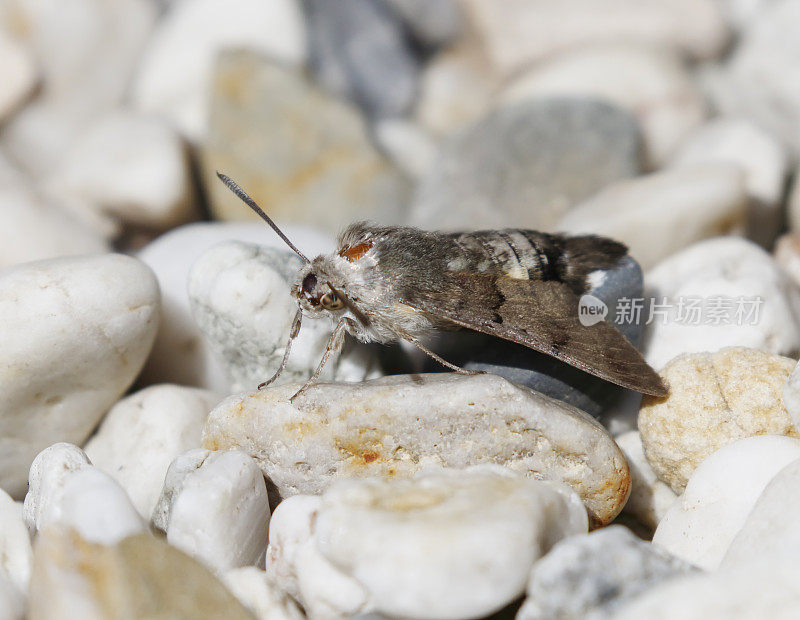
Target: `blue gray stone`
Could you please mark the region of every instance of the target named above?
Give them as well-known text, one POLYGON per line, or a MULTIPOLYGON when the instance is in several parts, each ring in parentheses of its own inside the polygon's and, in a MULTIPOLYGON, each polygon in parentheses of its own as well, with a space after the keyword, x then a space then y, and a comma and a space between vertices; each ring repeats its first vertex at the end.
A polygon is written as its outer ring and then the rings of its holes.
POLYGON ((416 97, 419 62, 405 24, 397 13, 379 0, 302 0, 307 18, 311 72, 317 81, 329 91, 349 99, 361 107, 370 119, 404 116, 409 111, 416 97))
POLYGON ((569 209, 615 181, 636 176, 641 172, 641 141, 638 123, 631 113, 609 103, 589 98, 559 98, 538 99, 498 109, 448 140, 442 148, 436 162, 421 182, 411 209, 412 223, 424 229, 468 230, 498 228, 526 228, 551 231, 569 209))
MULTIPOLYGON (((445 359, 466 369, 483 371, 498 375, 572 405, 598 417, 624 401, 629 407, 637 405, 635 393, 588 374, 554 358, 520 345, 479 333, 464 330, 438 334, 432 346, 433 350, 445 359)), ((638 347, 647 318, 647 308, 643 308, 637 322, 625 309, 625 299, 643 298, 643 282, 641 269, 634 259, 626 256, 614 270, 608 272, 601 285, 587 292, 607 304, 609 310, 606 321, 615 325, 631 343, 638 347)), ((439 372, 444 369, 432 360, 426 360, 424 368, 425 372, 439 372)))
POLYGON ((457 3, 453 0, 386 0, 387 5, 393 9, 404 21, 416 43, 423 49, 437 48, 452 42, 459 36, 462 26, 462 16, 457 3))

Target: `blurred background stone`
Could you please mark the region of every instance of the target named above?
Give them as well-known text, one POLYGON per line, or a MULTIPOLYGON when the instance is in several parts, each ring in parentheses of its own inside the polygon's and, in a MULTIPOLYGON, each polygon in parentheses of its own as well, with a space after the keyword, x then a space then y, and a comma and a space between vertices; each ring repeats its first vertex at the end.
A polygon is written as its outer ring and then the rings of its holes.
POLYGON ((640 170, 640 136, 635 120, 626 112, 614 106, 591 99, 554 99, 529 102, 495 111, 455 136, 444 145, 434 166, 421 182, 412 208, 411 222, 424 228, 458 230, 513 227, 551 229, 574 204, 614 181, 635 176, 640 170))
POLYGON ((404 221, 405 205, 409 190, 408 180, 370 143, 366 125, 356 109, 322 90, 301 73, 253 53, 239 52, 222 55, 215 74, 209 136, 203 150, 203 174, 212 212, 218 219, 247 219, 256 217, 215 176, 219 169, 233 178, 276 220, 307 224, 335 233, 356 219, 365 218, 388 223, 404 221))

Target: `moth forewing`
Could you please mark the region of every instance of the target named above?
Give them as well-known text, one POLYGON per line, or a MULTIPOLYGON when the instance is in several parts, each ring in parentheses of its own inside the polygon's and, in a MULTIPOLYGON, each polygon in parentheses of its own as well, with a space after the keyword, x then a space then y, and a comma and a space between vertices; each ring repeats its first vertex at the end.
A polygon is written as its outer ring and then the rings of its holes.
POLYGON ((444 360, 424 345, 422 339, 435 329, 459 327, 467 328, 517 343, 552 356, 586 372, 619 385, 654 396, 664 396, 668 393, 657 373, 647 365, 639 352, 611 325, 602 321, 588 327, 580 324, 577 298, 586 291, 590 274, 613 268, 627 253, 625 246, 612 240, 593 236, 570 237, 525 230, 480 231, 469 233, 435 233, 402 226, 374 226, 360 222, 352 225, 340 236, 337 252, 309 261, 245 192, 225 175, 218 173, 227 186, 259 214, 306 263, 293 289, 299 308, 280 368, 266 384, 274 381, 286 365, 292 340, 299 332, 301 315, 328 316, 337 323, 312 378, 291 398, 296 398, 317 380, 327 360, 341 348, 345 331, 365 342, 391 342, 404 338, 447 367, 457 371, 472 374, 444 360))

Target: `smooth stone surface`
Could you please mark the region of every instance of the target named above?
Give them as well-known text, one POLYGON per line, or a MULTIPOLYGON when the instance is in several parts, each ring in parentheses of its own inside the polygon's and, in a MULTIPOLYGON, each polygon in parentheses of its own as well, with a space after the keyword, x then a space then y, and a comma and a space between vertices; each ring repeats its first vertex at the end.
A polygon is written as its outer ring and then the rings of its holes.
MULTIPOLYGON (((215 246, 204 253, 193 266, 188 279, 188 292, 193 317, 224 369, 229 380, 230 392, 251 390, 273 375, 281 363, 298 305, 291 291, 303 263, 291 250, 268 248, 232 241, 215 246)), ((293 343, 288 364, 276 384, 306 381, 323 356, 334 326, 332 321, 307 319, 293 343)), ((356 382, 381 375, 374 350, 348 339, 348 351, 331 358, 321 376, 322 381, 331 380, 356 382)))
POLYGON ((797 586, 800 575, 796 559, 765 557, 751 563, 724 570, 676 578, 657 585, 625 605, 613 616, 613 620, 673 620, 677 618, 688 620, 727 620, 733 617, 749 620, 760 620, 764 618, 791 619, 796 615, 800 599, 800 590, 797 586))
POLYGON ((159 230, 168 229, 200 216, 193 201, 188 154, 179 135, 163 119, 129 112, 116 112, 93 121, 71 146, 62 163, 47 182, 51 194, 69 196, 88 204, 90 208, 128 224, 159 230))
POLYGON ((302 620, 306 617, 291 598, 271 581, 263 570, 255 567, 242 567, 225 571, 220 576, 226 587, 236 596, 238 600, 252 612, 258 620, 302 620))
MULTIPOLYGON (((199 222, 179 227, 160 236, 137 254, 155 273, 162 291, 160 327, 152 351, 140 378, 140 383, 145 385, 165 382, 207 388, 220 393, 228 393, 230 386, 224 370, 192 317, 187 289, 190 269, 200 256, 210 248, 225 241, 235 240, 283 249, 287 246, 265 223, 260 221, 243 223, 199 222)), ((333 239, 308 228, 287 225, 278 220, 278 225, 303 252, 311 256, 332 251, 335 247, 333 239)))
POLYGON ((448 44, 456 41, 461 33, 463 18, 461 14, 461 8, 457 0, 387 0, 388 6, 396 12, 404 21, 415 41, 421 46, 428 48, 433 48, 448 44))
POLYGON ((448 136, 481 118, 488 110, 495 91, 499 87, 501 79, 487 53, 481 39, 468 29, 455 43, 442 50, 426 63, 419 78, 419 91, 415 107, 415 119, 434 136, 441 137, 448 136))
MULTIPOLYGON (((0 579, 9 582, 18 592, 26 592, 30 576, 32 557, 32 549, 27 526, 22 516, 21 508, 5 491, 0 491, 0 579)), ((2 601, 0 602, 0 611, 3 607, 2 601)))
POLYGON ((701 93, 692 80, 680 56, 663 49, 623 42, 615 42, 602 45, 578 48, 543 60, 522 72, 506 85, 499 97, 505 104, 552 96, 592 97, 610 102, 628 111, 635 116, 641 127, 646 161, 652 167, 662 166, 678 146, 705 118, 706 106, 701 93))
POLYGON ((786 210, 786 217, 790 233, 796 233, 800 232, 800 170, 796 169, 794 172, 794 179, 787 199, 786 210))
POLYGON ((798 366, 795 366, 782 388, 782 402, 784 407, 788 413, 796 430, 800 433, 800 371, 798 366))
POLYGON ((666 484, 659 479, 647 459, 645 455, 640 433, 634 430, 615 437, 615 441, 625 456, 628 463, 631 477, 631 493, 623 511, 633 517, 641 524, 654 531, 667 511, 672 505, 677 497, 676 493, 666 484))
POLYGON ((562 485, 525 479, 497 466, 483 466, 465 470, 431 473, 408 480, 364 480, 339 482, 320 497, 296 496, 278 506, 270 540, 268 572, 290 591, 296 590, 312 616, 338 613, 345 615, 374 611, 398 618, 450 618, 481 617, 501 608, 522 593, 531 565, 561 538, 587 531, 586 515, 576 495, 562 485))
MULTIPOLYGON (((515 383, 526 386, 552 398, 562 401, 596 417, 612 413, 617 417, 623 417, 625 410, 632 418, 638 410, 640 395, 588 374, 554 358, 518 344, 467 330, 454 332, 439 332, 427 345, 448 361, 469 370, 478 370, 501 376, 515 383)), ((641 298, 643 289, 642 272, 636 261, 627 256, 614 270, 596 273, 596 284, 586 293, 600 300, 609 308, 605 320, 616 327, 635 345, 639 345, 647 316, 642 316, 638 321, 624 314, 624 299, 641 298)), ((423 367, 428 372, 441 372, 442 366, 426 356, 423 367)))
POLYGON ((660 172, 612 184, 568 211, 555 228, 573 234, 600 234, 628 244, 631 254, 646 270, 684 247, 706 238, 724 234, 744 225, 747 199, 741 168, 732 164, 707 164, 660 172))
POLYGON ((0 73, 3 77, 3 88, 0 94, 0 122, 6 121, 31 94, 38 81, 38 68, 30 49, 0 31, 0 73))
POLYGON ((686 353, 714 351, 731 346, 742 346, 784 355, 794 355, 800 348, 800 329, 798 325, 800 302, 800 290, 762 249, 753 243, 737 237, 723 237, 697 243, 664 260, 645 274, 646 297, 654 300, 661 308, 645 331, 644 342, 645 359, 658 370, 676 356, 686 353))
POLYGON ((59 198, 45 195, 19 176, 13 169, 7 168, 0 177, 0 268, 27 262, 66 256, 107 252, 110 248, 106 240, 85 221, 63 208, 63 201, 59 198))
POLYGON ((681 145, 670 161, 672 168, 719 162, 738 164, 744 170, 744 181, 748 199, 747 233, 749 237, 765 247, 770 247, 783 225, 782 201, 789 164, 787 153, 782 144, 767 132, 748 120, 740 118, 726 118, 722 117, 708 122, 690 135, 681 145))
POLYGON ((727 31, 718 7, 713 0, 676 0, 666 3, 655 0, 610 0, 600 4, 591 0, 571 0, 555 3, 544 0, 507 0, 501 4, 480 0, 468 0, 465 4, 486 40, 495 62, 508 74, 525 65, 571 48, 595 43, 612 42, 622 40, 671 48, 692 56, 702 58, 714 57, 722 52, 727 40, 727 31))
POLYGON ((713 570, 718 567, 731 543, 743 525, 756 502, 771 479, 787 465, 800 458, 800 438, 763 435, 743 439, 718 450, 700 464, 691 476, 684 492, 676 501, 661 521, 653 537, 653 542, 673 554, 706 570, 713 570))
POLYGON ((243 566, 263 564, 267 541, 270 510, 264 478, 255 461, 241 451, 212 452, 199 449, 188 452, 174 460, 167 473, 162 494, 154 511, 154 525, 166 533, 167 542, 217 571, 243 566))
POLYGON ((731 542, 721 563, 722 567, 747 564, 761 557, 785 555, 795 558, 800 542, 793 517, 800 509, 800 483, 800 460, 795 460, 787 465, 771 478, 747 515, 743 525, 731 542))
POLYGON ((39 0, 35 2, 17 1, 4 3, 11 35, 28 48, 36 60, 41 79, 33 100, 20 110, 3 126, 0 141, 9 156, 34 177, 51 172, 86 126, 93 120, 117 107, 122 101, 139 58, 156 18, 157 8, 151 0, 116 0, 112 3, 95 0, 75 0, 65 3, 60 0, 39 0))
POLYGON ((383 151, 395 164, 401 170, 412 179, 419 179, 423 177, 435 162, 438 151, 438 146, 434 138, 423 128, 411 121, 403 119, 386 119, 376 123, 373 127, 373 138, 383 151))
POLYGON ((92 463, 115 479, 128 494, 140 515, 149 520, 162 489, 165 475, 173 459, 186 451, 200 446, 203 426, 208 413, 222 397, 209 391, 182 386, 165 384, 153 386, 137 392, 119 401, 105 416, 101 425, 84 448, 92 463))
POLYGON ((339 0, 332 2, 325 0, 303 0, 308 26, 310 70, 316 81, 328 90, 359 105, 370 118, 396 117, 405 115, 413 104, 416 93, 416 82, 419 69, 418 62, 402 21, 385 3, 378 0, 339 0))
POLYGON ((122 620, 126 618, 172 618, 252 620, 253 616, 237 600, 207 569, 167 543, 147 534, 132 536, 113 546, 98 545, 84 539, 74 531, 50 528, 40 536, 35 547, 33 573, 31 581, 29 616, 31 620, 72 620, 77 616, 89 620, 122 620))
POLYGON ((55 441, 84 442, 102 417, 133 381, 144 364, 158 327, 159 291, 155 276, 142 262, 127 256, 112 254, 56 259, 23 264, 0 271, 0 392, 4 395, 0 409, 0 486, 16 498, 25 493, 28 469, 36 454, 55 441))
POLYGON ((790 232, 779 237, 775 244, 773 255, 774 260, 782 269, 795 285, 800 286, 800 235, 796 232, 790 232))
POLYGON ((209 449, 241 449, 253 456, 284 498, 299 493, 318 494, 337 479, 370 476, 406 478, 428 467, 458 468, 485 463, 499 463, 514 471, 537 478, 564 482, 580 494, 595 525, 607 523, 620 511, 629 493, 628 467, 616 444, 599 424, 584 412, 492 375, 433 374, 392 376, 357 384, 321 384, 311 388, 291 404, 287 399, 299 388, 298 384, 268 388, 256 393, 230 396, 210 414, 204 432, 204 446, 209 449))
POLYGON ((527 587, 527 597, 515 620, 597 620, 607 617, 625 601, 661 582, 693 571, 690 565, 664 552, 657 547, 640 539, 624 526, 614 525, 588 534, 570 537, 560 542, 543 558, 534 564, 527 587))
POLYGON ((26 616, 26 600, 24 594, 19 590, 7 579, 0 575, 0 620, 23 620, 26 616))
POLYGON ((699 464, 717 450, 737 440, 756 435, 768 434, 795 437, 800 436, 782 402, 782 387, 795 366, 795 360, 757 350, 733 347, 710 353, 685 354, 671 361, 660 373, 671 391, 667 399, 644 398, 639 415, 639 429, 647 458, 657 475, 676 492, 681 493, 687 481, 699 464))
POLYGON ((552 228, 571 206, 614 181, 636 175, 639 171, 639 133, 634 119, 627 113, 609 104, 589 99, 562 99, 541 100, 497 110, 452 138, 443 146, 436 164, 422 181, 412 207, 412 223, 430 229, 468 230, 511 227, 541 229, 552 228))
POLYGON ((41 452, 31 466, 28 491, 23 508, 23 517, 32 535, 53 526, 73 529, 88 541, 104 544, 113 544, 128 536, 145 531, 145 523, 138 514, 124 490, 109 476, 92 465, 85 453, 75 446, 67 443, 57 443, 41 452))
POLYGON ((777 0, 767 4, 744 30, 740 42, 734 49, 728 61, 714 78, 710 89, 715 106, 725 114, 746 116, 761 125, 790 148, 796 156, 800 151, 800 90, 796 87, 800 80, 800 40, 796 35, 795 26, 800 19, 800 0, 777 0))
POLYGON ((287 65, 296 66, 304 62, 307 54, 306 29, 298 0, 194 0, 172 4, 157 26, 141 61, 131 94, 132 103, 137 109, 165 117, 191 141, 201 141, 207 136, 209 107, 214 68, 218 55, 226 49, 246 49, 272 57, 287 65))
POLYGON ((371 144, 364 119, 354 107, 323 90, 302 73, 259 55, 241 51, 221 54, 214 76, 209 134, 202 153, 203 174, 212 212, 218 220, 257 218, 215 176, 220 169, 237 181, 273 219, 315 226, 335 234, 356 219, 370 219, 384 223, 403 222, 409 190, 408 180, 371 144))

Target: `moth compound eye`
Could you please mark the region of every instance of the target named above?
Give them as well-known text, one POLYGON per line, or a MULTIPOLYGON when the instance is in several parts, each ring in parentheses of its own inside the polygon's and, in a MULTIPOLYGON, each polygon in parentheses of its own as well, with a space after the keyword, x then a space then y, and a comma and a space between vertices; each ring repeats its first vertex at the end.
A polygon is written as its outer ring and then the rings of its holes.
POLYGON ((344 304, 342 300, 332 292, 328 292, 321 298, 320 302, 323 307, 327 310, 339 310, 343 308, 344 304))
POLYGON ((317 279, 316 274, 310 273, 305 276, 303 280, 301 288, 303 293, 308 297, 310 297, 317 283, 317 279))

